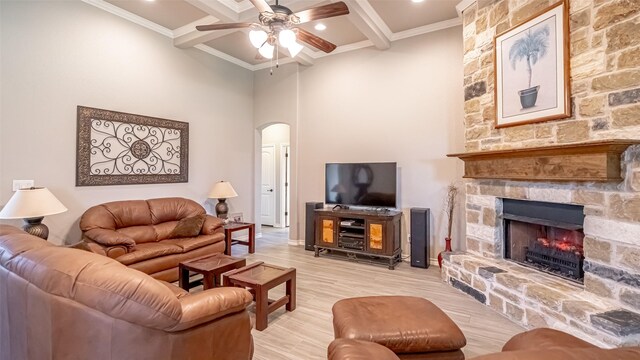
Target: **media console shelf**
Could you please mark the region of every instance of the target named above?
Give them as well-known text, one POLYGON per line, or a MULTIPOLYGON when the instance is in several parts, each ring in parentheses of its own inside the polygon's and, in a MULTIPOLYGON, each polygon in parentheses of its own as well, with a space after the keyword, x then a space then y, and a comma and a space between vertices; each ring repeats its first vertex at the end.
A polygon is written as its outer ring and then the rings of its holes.
POLYGON ((318 209, 314 213, 315 229, 315 256, 318 257, 322 253, 330 254, 336 252, 346 255, 346 259, 363 262, 387 263, 390 270, 395 269, 396 264, 401 261, 400 232, 400 224, 401 212, 397 211, 340 210, 318 209))

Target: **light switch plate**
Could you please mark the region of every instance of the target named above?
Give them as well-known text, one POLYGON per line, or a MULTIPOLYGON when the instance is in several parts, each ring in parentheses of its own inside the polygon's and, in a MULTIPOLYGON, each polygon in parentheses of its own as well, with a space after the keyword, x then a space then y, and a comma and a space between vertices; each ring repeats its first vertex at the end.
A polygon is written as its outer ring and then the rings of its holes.
POLYGON ((34 186, 34 180, 13 180, 13 191, 16 191, 20 189, 29 188, 34 186))

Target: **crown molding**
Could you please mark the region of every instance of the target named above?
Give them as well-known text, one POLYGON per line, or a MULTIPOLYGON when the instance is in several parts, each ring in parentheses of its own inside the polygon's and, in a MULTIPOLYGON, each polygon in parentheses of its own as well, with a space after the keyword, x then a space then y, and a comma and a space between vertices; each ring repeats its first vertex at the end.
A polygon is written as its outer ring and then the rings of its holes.
POLYGON ((391 41, 395 41, 416 36, 445 29, 462 25, 462 18, 454 18, 447 20, 415 28, 392 34, 391 37, 391 41))
POLYGON ((456 5, 456 10, 458 14, 459 17, 462 17, 463 11, 465 10, 472 5, 478 1, 476 0, 462 0, 461 2, 456 5))
MULTIPOLYGON (((80 0, 85 3, 91 5, 139 25, 172 39, 185 36, 195 30, 190 28, 200 24, 215 23, 218 19, 211 15, 200 19, 172 31, 171 30, 102 0, 80 0)), ((463 19, 455 18, 396 33, 392 32, 370 6, 363 11, 375 24, 386 37, 392 42, 461 25, 463 19)), ((339 46, 332 52, 327 54, 321 51, 303 50, 303 58, 300 62, 295 59, 287 58, 278 63, 282 65, 297 62, 309 66, 313 65, 313 60, 360 49, 375 46, 373 40, 365 40, 355 43, 339 46)), ((251 71, 266 69, 273 65, 269 62, 253 65, 201 43, 193 46, 199 50, 227 61, 251 71)), ((221 3, 228 7, 236 6, 237 10, 232 8, 233 11, 245 11, 253 6, 248 0, 238 4, 233 0, 220 0, 221 3)), ((459 14, 478 0, 464 0, 456 6, 459 14), (464 8, 459 9, 464 3, 464 8)))
POLYGON ((193 47, 197 49, 205 52, 209 54, 220 58, 242 67, 249 70, 254 71, 255 69, 255 65, 250 64, 230 55, 203 44, 198 44, 193 47))
POLYGON ((122 9, 107 2, 102 0, 82 0, 83 2, 94 6, 110 13, 118 16, 163 35, 170 38, 174 38, 172 30, 171 30, 139 16, 122 9))

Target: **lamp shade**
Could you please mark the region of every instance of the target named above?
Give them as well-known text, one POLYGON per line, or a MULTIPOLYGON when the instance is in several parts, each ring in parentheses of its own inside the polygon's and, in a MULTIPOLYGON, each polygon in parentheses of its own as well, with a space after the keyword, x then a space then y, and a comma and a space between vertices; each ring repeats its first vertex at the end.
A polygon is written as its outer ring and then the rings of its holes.
POLYGON ((20 219, 41 217, 61 213, 68 210, 47 188, 31 188, 17 190, 16 192, 0 212, 0 218, 5 219, 20 219))
POLYGON ((210 198, 225 199, 238 196, 238 195, 230 183, 226 181, 220 181, 215 184, 211 190, 208 197, 210 198))

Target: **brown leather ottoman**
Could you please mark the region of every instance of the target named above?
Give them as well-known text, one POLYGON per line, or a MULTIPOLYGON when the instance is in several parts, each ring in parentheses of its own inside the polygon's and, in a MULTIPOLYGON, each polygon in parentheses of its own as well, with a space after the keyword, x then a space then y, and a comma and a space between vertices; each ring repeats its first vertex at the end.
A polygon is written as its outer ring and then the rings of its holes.
POLYGON ((466 339, 460 329, 445 313, 432 303, 424 298, 405 296, 373 296, 345 299, 336 302, 332 308, 333 316, 334 335, 336 339, 341 338, 364 340, 377 343, 390 349, 402 359, 440 359, 453 360, 464 359, 464 355, 460 349, 466 345, 466 339))

